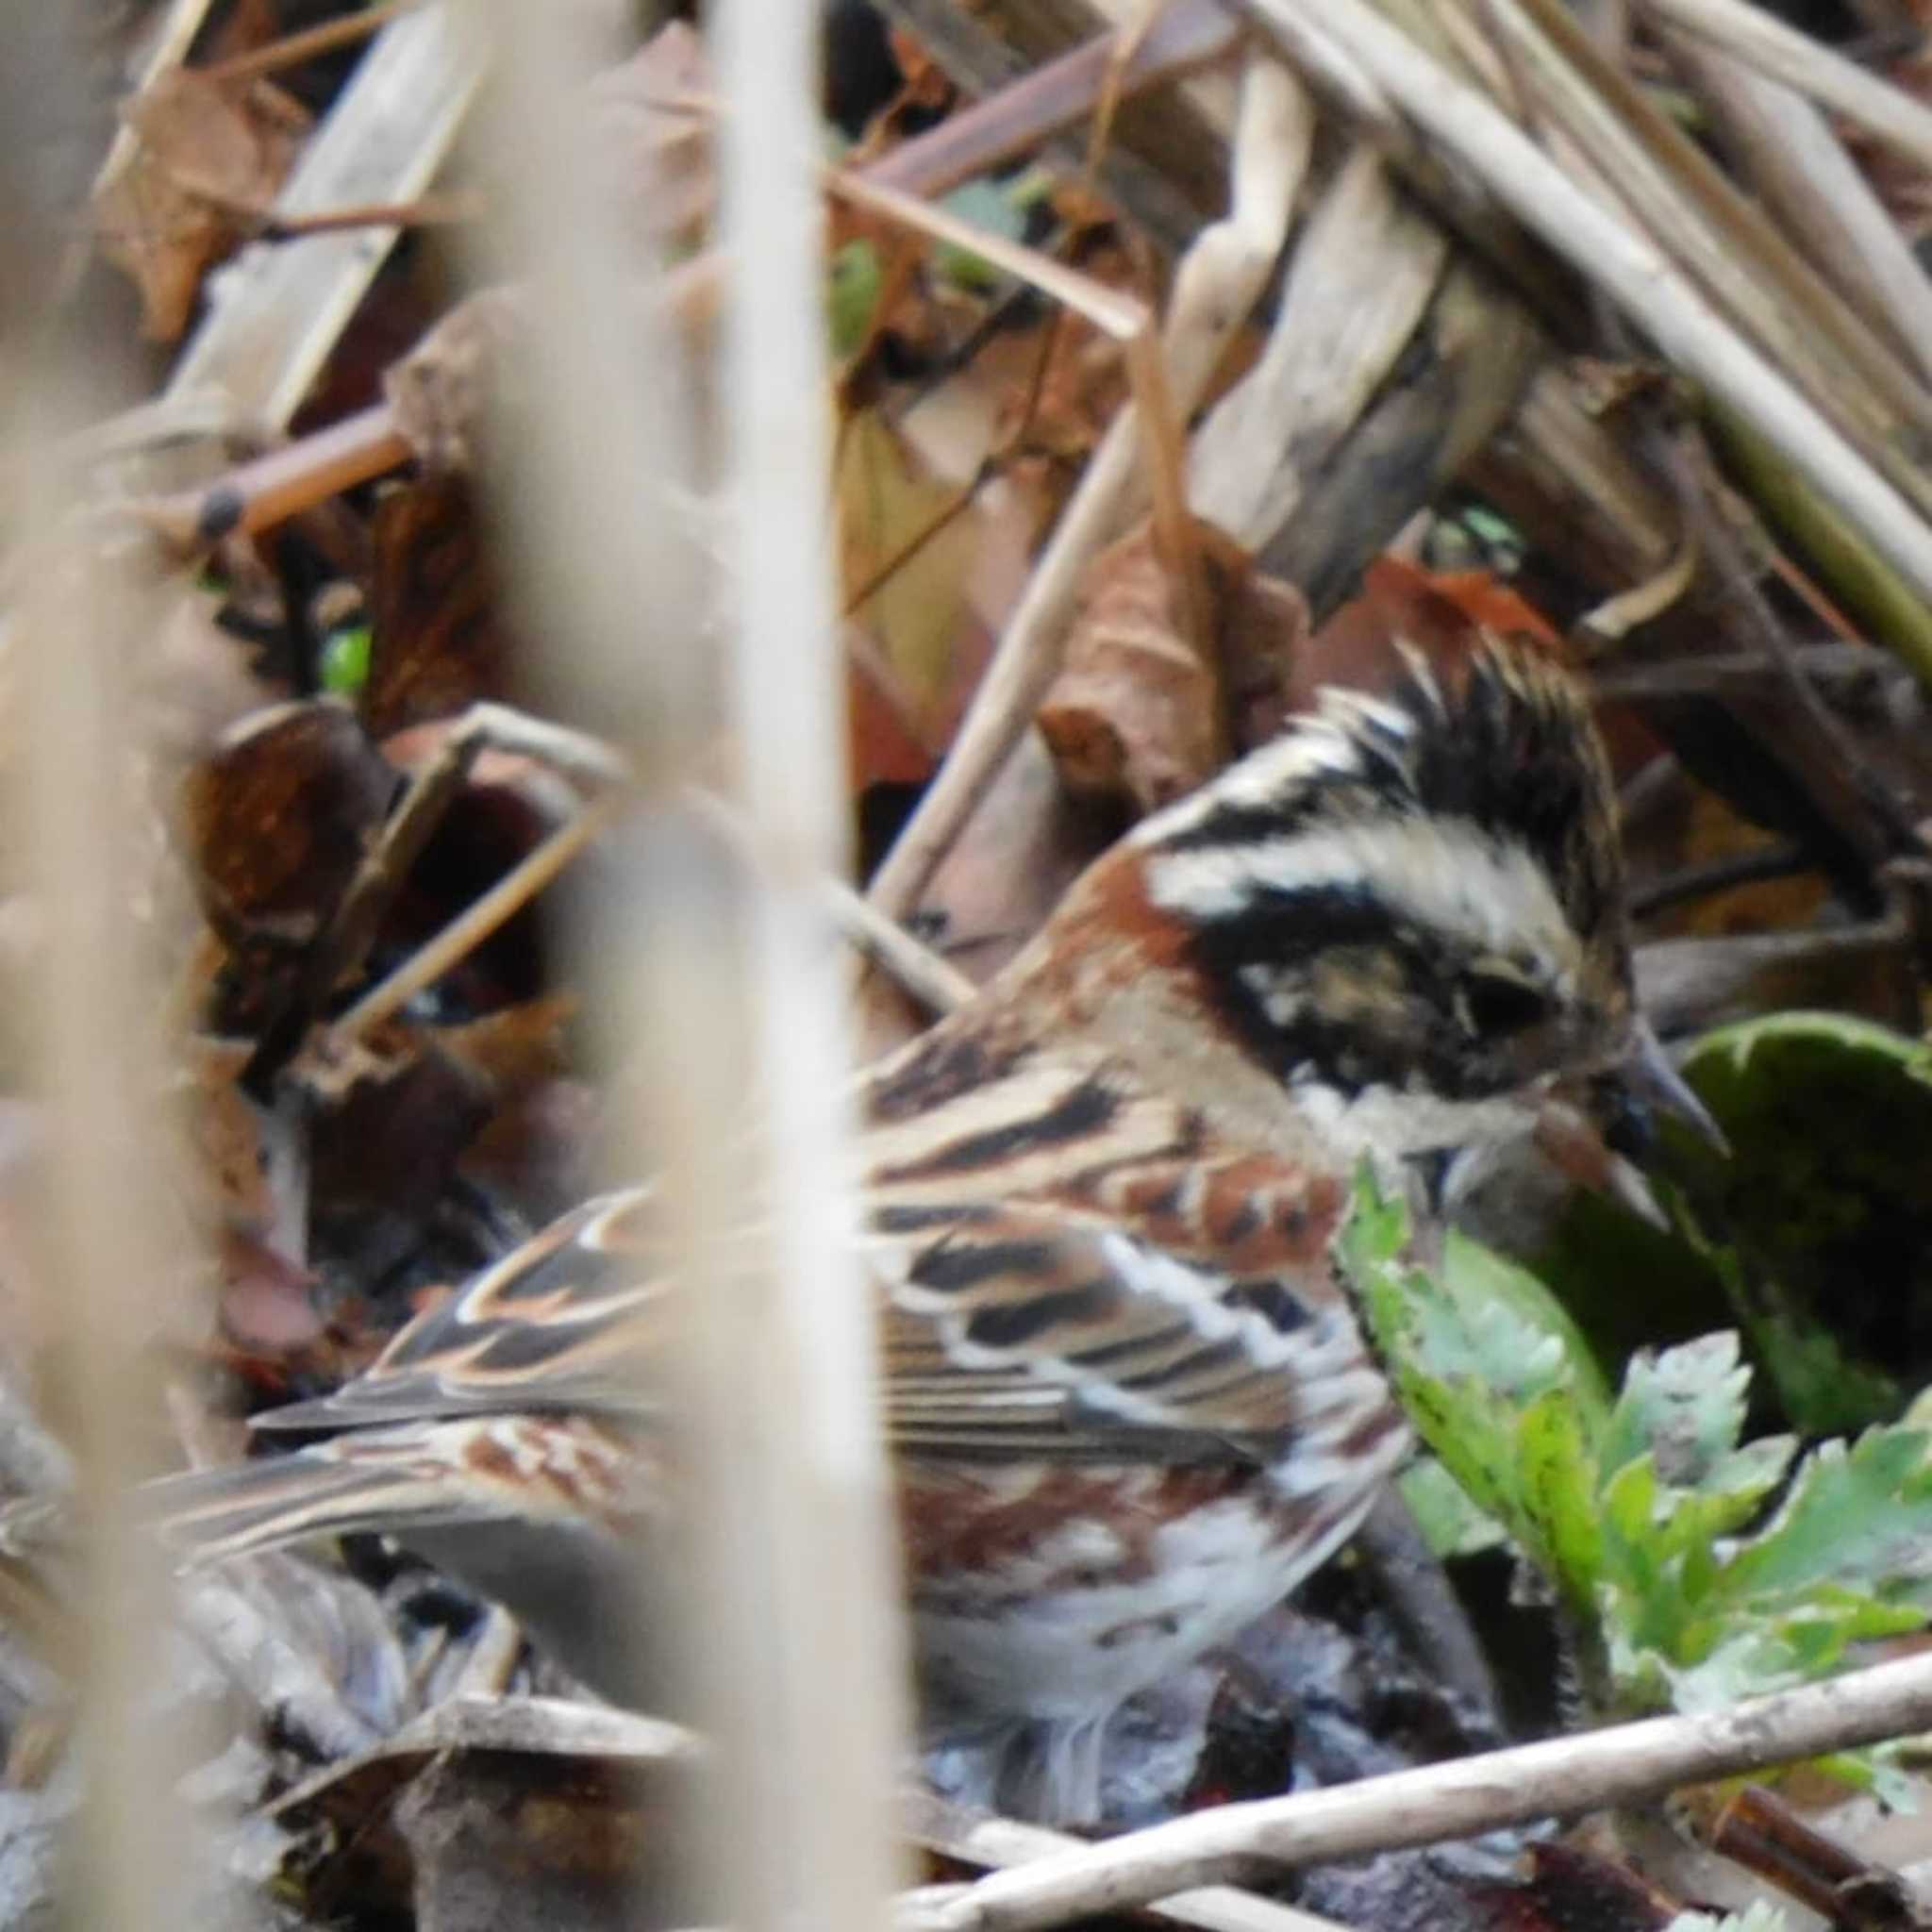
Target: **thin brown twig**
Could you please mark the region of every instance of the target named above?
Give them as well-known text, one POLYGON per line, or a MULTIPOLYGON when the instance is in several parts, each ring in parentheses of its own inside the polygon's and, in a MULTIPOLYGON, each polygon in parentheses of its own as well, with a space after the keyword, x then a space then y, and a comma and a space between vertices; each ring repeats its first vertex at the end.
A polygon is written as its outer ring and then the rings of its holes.
POLYGON ((1711 1849, 1760 1875, 1842 1932, 1922 1932, 1926 1921, 1918 1915, 1900 1873, 1863 1857, 1837 1839, 1818 1829, 1771 1790, 1753 1785, 1735 1795, 1719 1813, 1708 1833, 1711 1849))
POLYGON ((1790 631, 1764 593, 1734 534, 1713 501, 1703 473, 1708 465, 1693 463, 1676 438, 1658 432, 1654 439, 1659 469, 1679 499, 1686 524, 1725 590, 1742 605, 1770 664, 1816 749, 1835 764, 1892 852, 1923 850, 1923 843, 1907 810, 1863 757, 1846 728, 1824 702, 1802 668, 1790 631))
POLYGON ((414 448, 397 428, 392 411, 386 403, 367 408, 293 444, 253 458, 202 488, 130 506, 129 514, 148 525, 174 555, 186 557, 230 534, 255 535, 285 521, 315 503, 379 476, 411 459, 414 448))
POLYGON ((624 806, 621 794, 609 792, 587 802, 577 813, 536 847, 399 967, 328 1027, 325 1050, 338 1053, 399 1011, 407 1003, 440 979, 528 904, 614 822, 624 806))
POLYGON ((205 78, 221 83, 234 83, 285 69, 369 38, 397 17, 424 4, 425 0, 389 0, 383 4, 303 30, 200 70, 205 78))
MULTIPOLYGON (((316 501, 406 464, 415 453, 385 403, 234 471, 197 491, 152 500, 134 508, 175 555, 187 555, 233 530, 252 535, 281 522, 316 501)), ((1035 147, 1090 112, 1103 81, 1112 37, 1105 34, 1047 64, 986 102, 966 108, 864 169, 864 179, 912 192, 936 194, 1035 147)), ((1169 7, 1128 71, 1125 87, 1135 92, 1223 58, 1239 37, 1239 27, 1210 0, 1179 0, 1169 7)), ((684 263, 665 278, 666 306, 693 326, 715 309, 724 258, 715 249, 684 263)))
POLYGON ((826 892, 832 915, 851 946, 937 1018, 962 1006, 976 991, 974 982, 841 880, 827 880, 826 892))
POLYGON ((1802 848, 1788 841, 1769 847, 1692 865, 1633 887, 1629 896, 1629 915, 1640 920, 1678 905, 1719 894, 1741 885, 1761 883, 1806 874, 1816 870, 1816 861, 1802 848))
POLYGON ((372 203, 285 217, 267 208, 242 215, 251 238, 270 242, 287 242, 308 236, 367 226, 419 228, 449 226, 476 220, 482 211, 481 197, 471 192, 428 194, 402 203, 372 203))

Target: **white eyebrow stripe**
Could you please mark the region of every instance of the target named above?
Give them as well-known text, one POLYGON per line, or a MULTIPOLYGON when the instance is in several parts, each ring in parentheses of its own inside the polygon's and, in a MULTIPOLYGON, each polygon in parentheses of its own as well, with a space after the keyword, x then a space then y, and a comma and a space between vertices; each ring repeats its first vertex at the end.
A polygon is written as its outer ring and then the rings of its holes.
POLYGON ((1289 738, 1251 754, 1208 785, 1142 821, 1129 836, 1135 844, 1155 845, 1193 829, 1215 815, 1232 809, 1267 808, 1305 789, 1313 780, 1323 776, 1360 774, 1364 770, 1360 748, 1346 733, 1323 721, 1310 721, 1289 738))
POLYGON ((1487 949, 1515 953, 1527 941, 1557 964, 1572 958, 1577 944, 1545 872, 1524 848, 1491 837, 1467 820, 1411 817, 1340 825, 1248 844, 1152 853, 1146 868, 1150 898, 1160 908, 1202 924, 1240 920, 1259 899, 1368 887, 1395 921, 1487 949))

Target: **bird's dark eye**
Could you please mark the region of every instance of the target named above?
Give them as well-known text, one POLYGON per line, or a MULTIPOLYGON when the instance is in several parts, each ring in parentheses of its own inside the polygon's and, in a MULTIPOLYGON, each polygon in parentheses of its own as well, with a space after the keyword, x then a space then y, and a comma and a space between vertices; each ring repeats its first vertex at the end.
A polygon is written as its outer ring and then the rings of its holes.
POLYGON ((1475 971, 1464 980, 1463 996, 1472 1031, 1485 1037, 1505 1037, 1526 1030, 1549 1016, 1552 1004, 1546 992, 1515 973, 1475 971))

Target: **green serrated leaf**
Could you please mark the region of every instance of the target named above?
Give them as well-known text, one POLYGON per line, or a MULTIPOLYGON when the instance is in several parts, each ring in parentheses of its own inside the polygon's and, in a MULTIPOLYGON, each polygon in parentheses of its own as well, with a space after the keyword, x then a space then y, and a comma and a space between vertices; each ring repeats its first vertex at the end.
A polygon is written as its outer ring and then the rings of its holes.
POLYGON ((1653 1542, 1657 1526, 1663 1519, 1666 1493, 1658 1481, 1653 1457, 1642 1456, 1629 1458, 1605 1481, 1602 1499, 1607 1531, 1634 1550, 1647 1550, 1653 1542))
POLYGON ((1724 1565, 1721 1587, 1727 1602, 1774 1597, 1821 1586, 1899 1588, 1932 1581, 1932 1466, 1927 1466, 1927 1438, 1916 1429, 1880 1428, 1869 1430, 1848 1448, 1841 1441, 1823 1443, 1806 1457, 1774 1520, 1724 1565))
MULTIPOLYGON (((1468 1310, 1503 1309, 1544 1339, 1539 1373, 1547 1377, 1551 1363, 1560 1363, 1563 1381, 1572 1391, 1593 1443, 1607 1422, 1610 1404, 1607 1384, 1583 1334, 1563 1305, 1533 1272, 1452 1228, 1444 1241, 1443 1280, 1448 1292, 1468 1310)), ((1521 1385, 1527 1398, 1557 1382, 1526 1374, 1521 1385)), ((1506 1360, 1497 1365, 1506 1378, 1513 1377, 1513 1366, 1506 1360)))
POLYGON ((1532 1327, 1507 1307, 1459 1299, 1435 1275, 1404 1264, 1408 1221, 1401 1203, 1385 1199, 1366 1169, 1357 1188, 1355 1207, 1335 1253, 1391 1374, 1392 1383, 1419 1434, 1480 1511, 1499 1520, 1520 1538, 1530 1530, 1518 1462, 1517 1425, 1524 1403, 1566 1384, 1561 1341, 1532 1327))
POLYGON ((1641 1350, 1630 1361, 1605 1436, 1603 1459, 1606 1470, 1613 1472, 1634 1456, 1651 1456, 1662 1482, 1680 1488, 1701 1488, 1736 1448, 1743 1424, 1750 1373, 1740 1362, 1739 1337, 1725 1330, 1662 1352, 1641 1350))
POLYGON ((1521 1512, 1527 1533, 1524 1539, 1540 1556, 1553 1582, 1576 1615, 1590 1616, 1604 1568, 1604 1541, 1598 1503, 1598 1470, 1574 1397, 1567 1387, 1549 1391, 1525 1408, 1518 1428, 1517 1448, 1521 1512))
POLYGON ((1432 1553, 1441 1559, 1471 1556, 1507 1542, 1507 1530, 1494 1518, 1482 1512, 1434 1456, 1423 1455, 1414 1458, 1398 1479, 1404 1499, 1419 1524, 1432 1553))

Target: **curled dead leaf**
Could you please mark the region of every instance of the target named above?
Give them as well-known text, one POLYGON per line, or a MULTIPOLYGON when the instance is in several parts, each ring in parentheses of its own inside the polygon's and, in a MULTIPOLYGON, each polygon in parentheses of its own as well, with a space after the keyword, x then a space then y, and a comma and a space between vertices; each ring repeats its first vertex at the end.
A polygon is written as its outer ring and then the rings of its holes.
POLYGON ((1209 608, 1210 660, 1206 662, 1183 634, 1178 587, 1145 525, 1095 558, 1070 638, 1065 667, 1037 719, 1069 791, 1124 800, 1139 812, 1152 810, 1196 787, 1224 764, 1235 749, 1270 736, 1285 713, 1291 669, 1307 626, 1306 605, 1291 585, 1254 577, 1245 552, 1209 525, 1197 525, 1209 608))
POLYGON ((192 315, 204 275, 246 237, 256 220, 272 207, 310 125, 300 105, 264 80, 226 85, 192 69, 176 67, 164 73, 125 106, 124 119, 140 142, 131 162, 109 181, 96 200, 94 215, 104 255, 131 276, 142 298, 143 334, 162 343, 178 341, 192 315))

